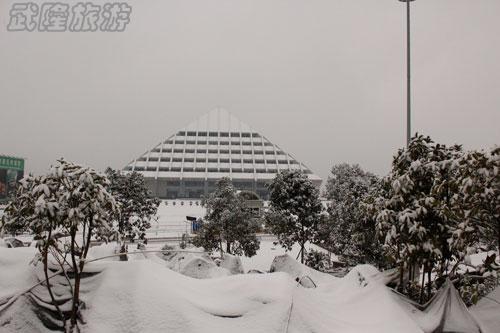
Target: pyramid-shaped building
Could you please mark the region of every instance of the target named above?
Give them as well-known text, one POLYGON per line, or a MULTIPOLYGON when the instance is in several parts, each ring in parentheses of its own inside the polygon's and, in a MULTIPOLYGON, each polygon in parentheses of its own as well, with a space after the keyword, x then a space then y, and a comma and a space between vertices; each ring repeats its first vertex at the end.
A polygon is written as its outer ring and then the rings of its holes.
POLYGON ((306 174, 316 186, 320 187, 321 179, 302 163, 247 125, 225 110, 216 109, 198 119, 154 147, 128 164, 123 170, 127 172, 135 171, 144 175, 148 185, 154 196, 164 199, 191 198, 198 198, 213 191, 217 180, 223 177, 229 177, 237 189, 254 191, 263 199, 268 199, 268 192, 265 185, 273 180, 276 174, 284 170, 300 170, 306 174))

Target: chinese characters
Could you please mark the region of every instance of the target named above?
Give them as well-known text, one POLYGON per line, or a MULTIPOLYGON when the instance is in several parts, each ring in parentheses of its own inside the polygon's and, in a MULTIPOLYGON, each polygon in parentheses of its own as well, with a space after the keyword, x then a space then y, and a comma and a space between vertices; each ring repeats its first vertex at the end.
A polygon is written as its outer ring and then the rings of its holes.
POLYGON ((9 13, 10 19, 6 29, 9 31, 21 31, 62 32, 66 31, 77 32, 93 32, 97 31, 110 32, 120 32, 125 31, 126 27, 130 22, 130 18, 132 10, 131 6, 124 2, 106 3, 102 5, 96 5, 90 2, 79 2, 72 6, 68 4, 57 2, 47 2, 40 5, 32 2, 14 3, 9 13))

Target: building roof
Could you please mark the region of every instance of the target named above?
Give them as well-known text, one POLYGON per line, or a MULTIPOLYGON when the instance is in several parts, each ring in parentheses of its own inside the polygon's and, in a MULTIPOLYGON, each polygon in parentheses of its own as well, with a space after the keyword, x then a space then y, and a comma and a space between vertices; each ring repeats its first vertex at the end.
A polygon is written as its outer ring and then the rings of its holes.
POLYGON ((228 111, 221 109, 215 109, 192 122, 125 166, 124 171, 136 171, 142 173, 145 177, 160 178, 217 179, 223 177, 228 177, 235 179, 269 180, 274 178, 275 174, 283 170, 301 170, 319 186, 321 179, 316 175, 304 164, 298 161, 290 154, 286 152, 251 127, 240 120, 228 111))

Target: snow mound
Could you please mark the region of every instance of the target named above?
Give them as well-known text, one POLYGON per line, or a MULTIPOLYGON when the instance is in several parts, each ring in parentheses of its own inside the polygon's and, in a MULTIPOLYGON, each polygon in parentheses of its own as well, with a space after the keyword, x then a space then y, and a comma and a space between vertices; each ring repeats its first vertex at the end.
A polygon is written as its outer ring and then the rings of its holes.
POLYGON ((404 296, 394 292, 393 297, 406 312, 422 329, 426 333, 482 333, 479 325, 473 316, 469 311, 461 299, 458 291, 454 288, 453 283, 448 280, 446 282, 428 304, 422 306, 409 300, 404 296))
POLYGON ((98 259, 108 261, 118 261, 120 260, 119 256, 112 256, 119 252, 119 245, 115 242, 111 242, 109 243, 104 243, 96 246, 92 246, 89 250, 87 258, 90 260, 94 259, 98 259))
POLYGON ((327 274, 312 269, 307 266, 300 263, 287 254, 283 254, 285 255, 276 256, 273 261, 270 268, 269 272, 284 272, 289 274, 294 280, 299 281, 304 277, 307 276, 313 281, 315 285, 332 283, 336 278, 327 274))
POLYGON ((236 256, 225 253, 223 257, 219 266, 220 267, 226 269, 232 274, 243 274, 244 272, 243 266, 240 258, 236 256))
POLYGON ((472 314, 480 324, 482 333, 497 333, 499 329, 500 325, 500 318, 499 314, 500 310, 500 287, 495 288, 488 296, 483 298, 479 301, 477 305, 471 307, 470 311, 472 314))
POLYGON ((206 255, 202 255, 190 253, 178 252, 169 256, 167 263, 167 267, 174 271, 187 276, 198 279, 207 279, 231 275, 231 272, 227 269, 219 267, 206 255))

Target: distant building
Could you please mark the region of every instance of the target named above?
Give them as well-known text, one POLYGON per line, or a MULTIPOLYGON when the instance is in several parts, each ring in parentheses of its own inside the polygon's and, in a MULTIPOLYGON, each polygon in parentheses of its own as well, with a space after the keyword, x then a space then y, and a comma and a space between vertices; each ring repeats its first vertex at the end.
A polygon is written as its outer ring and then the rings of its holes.
POLYGON ((23 158, 13 157, 4 155, 0 155, 0 203, 5 202, 9 194, 14 190, 16 182, 24 177, 24 162, 25 162, 23 158))
POLYGON ((237 189, 256 192, 265 201, 269 195, 265 185, 271 181, 276 174, 284 170, 300 170, 306 174, 317 187, 321 186, 321 179, 302 163, 247 125, 225 110, 215 110, 203 116, 163 141, 125 166, 124 172, 136 171, 144 175, 148 185, 154 196, 165 199, 191 198, 196 199, 213 191, 217 180, 223 177, 229 177, 237 189))

